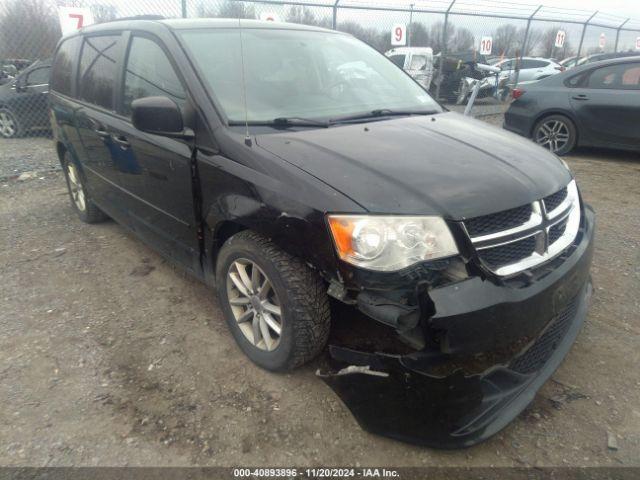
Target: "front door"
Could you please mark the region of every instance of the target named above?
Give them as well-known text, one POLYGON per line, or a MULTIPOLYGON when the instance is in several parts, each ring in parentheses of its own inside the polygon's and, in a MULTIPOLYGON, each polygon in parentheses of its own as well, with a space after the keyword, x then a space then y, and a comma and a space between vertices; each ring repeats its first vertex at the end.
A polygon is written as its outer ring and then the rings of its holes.
POLYGON ((581 87, 571 89, 569 94, 572 106, 579 122, 581 135, 587 144, 606 145, 625 147, 640 147, 640 62, 630 62, 611 65, 594 69, 583 82, 581 87))
POLYGON ((25 119, 25 123, 29 126, 36 127, 43 127, 48 125, 48 96, 50 72, 51 68, 47 65, 29 71, 26 75, 21 94, 22 98, 21 100, 23 113, 22 117, 25 119))
POLYGON ((122 184, 127 193, 126 210, 141 235, 164 253, 188 267, 195 267, 199 260, 199 253, 191 184, 191 150, 189 145, 183 141, 145 133, 134 128, 131 122, 131 104, 135 99, 152 96, 164 96, 170 98, 183 108, 187 100, 186 91, 167 55, 158 41, 147 36, 131 35, 126 61, 119 110, 119 120, 113 127, 113 138, 117 145, 113 154, 122 179, 122 184))

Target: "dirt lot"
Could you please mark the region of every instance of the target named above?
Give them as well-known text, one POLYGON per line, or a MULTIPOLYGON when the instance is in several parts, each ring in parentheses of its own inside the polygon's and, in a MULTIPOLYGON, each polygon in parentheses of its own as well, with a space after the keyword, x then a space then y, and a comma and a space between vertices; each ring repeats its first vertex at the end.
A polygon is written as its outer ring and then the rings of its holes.
MULTIPOLYGON (((0 180, 0 285, 0 465, 319 465, 460 466, 640 465, 640 154, 583 151, 567 159, 578 179, 585 197, 599 214, 594 272, 595 295, 586 325, 565 363, 543 389, 529 409, 497 437, 469 450, 444 452, 410 446, 364 433, 329 388, 314 376, 314 364, 287 375, 270 374, 252 365, 236 348, 210 290, 186 276, 112 222, 91 226, 80 223, 71 210, 61 172, 49 172, 21 182, 13 178, 0 180), (608 449, 608 435, 615 436, 619 450, 608 449)), ((48 139, 39 138, 0 143, 1 178, 26 170, 47 170, 56 163, 48 139), (33 160, 12 157, 17 151, 34 155, 33 160), (19 161, 33 161, 45 167, 25 168, 19 161)))

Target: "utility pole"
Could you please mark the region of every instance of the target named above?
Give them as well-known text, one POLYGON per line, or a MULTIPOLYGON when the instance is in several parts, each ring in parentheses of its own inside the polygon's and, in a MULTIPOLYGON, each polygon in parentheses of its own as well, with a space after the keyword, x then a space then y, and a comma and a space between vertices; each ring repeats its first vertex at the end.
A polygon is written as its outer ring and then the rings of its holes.
POLYGON ((447 50, 447 35, 449 14, 455 4, 456 0, 452 0, 445 13, 445 17, 444 21, 442 37, 442 48, 440 54, 440 58, 438 76, 438 81, 436 87, 436 100, 438 100, 440 96, 440 91, 441 85, 443 78, 443 69, 445 57, 447 50))
POLYGON ((527 20, 527 24, 524 37, 521 51, 519 57, 517 54, 515 59, 516 63, 515 67, 516 71, 514 83, 514 87, 517 86, 519 79, 520 66, 522 62, 522 57, 526 54, 527 44, 531 26, 531 23, 533 19, 543 6, 544 5, 539 5, 533 13, 529 16, 527 20))
POLYGON ((408 32, 408 39, 407 37, 408 42, 408 46, 411 47, 412 45, 412 38, 413 18, 413 12, 414 6, 413 2, 410 6, 410 16, 408 32))
POLYGON ((599 13, 599 11, 595 11, 584 24, 578 49, 576 58, 573 66, 577 66, 581 53, 583 45, 584 39, 589 22, 599 13))

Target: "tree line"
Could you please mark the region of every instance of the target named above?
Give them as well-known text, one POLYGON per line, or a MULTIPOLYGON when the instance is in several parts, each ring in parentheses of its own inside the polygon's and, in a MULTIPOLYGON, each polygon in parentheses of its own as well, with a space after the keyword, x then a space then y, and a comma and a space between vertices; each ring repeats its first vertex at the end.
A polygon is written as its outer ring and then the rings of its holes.
MULTIPOLYGON (((56 8, 60 4, 66 5, 85 6, 85 0, 2 0, 0 7, 0 58, 13 58, 42 59, 50 56, 61 34, 56 8)), ((545 29, 531 28, 525 45, 525 30, 508 23, 498 27, 491 33, 493 40, 493 54, 510 58, 516 55, 530 56, 535 55, 560 59, 576 54, 574 47, 568 39, 561 50, 554 47, 555 38, 560 26, 552 25, 545 29)), ((477 42, 473 32, 449 22, 445 38, 443 20, 430 25, 414 22, 407 26, 412 46, 432 47, 436 54, 445 49, 449 52, 467 51, 476 47, 477 42)), ((257 18, 255 6, 248 3, 226 0, 212 7, 210 0, 202 0, 196 7, 196 17, 244 18, 257 18)), ((338 22, 337 29, 350 34, 383 52, 391 48, 391 35, 389 31, 349 20, 338 22)), ((304 6, 294 5, 287 8, 284 20, 288 22, 331 28, 330 10, 326 9, 328 15, 318 16, 314 10, 304 6)), ((97 23, 117 18, 118 13, 114 5, 88 2, 97 23)), ((591 46, 585 46, 582 54, 593 53, 598 49, 591 46)))

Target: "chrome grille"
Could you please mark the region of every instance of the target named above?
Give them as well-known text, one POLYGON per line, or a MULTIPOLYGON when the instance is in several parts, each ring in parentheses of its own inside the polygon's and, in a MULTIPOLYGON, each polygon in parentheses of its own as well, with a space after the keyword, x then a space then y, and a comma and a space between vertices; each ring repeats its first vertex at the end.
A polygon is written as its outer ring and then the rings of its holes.
POLYGON ((521 240, 478 251, 480 258, 486 263, 493 268, 498 268, 502 266, 516 262, 528 257, 535 252, 536 242, 535 236, 530 236, 521 240))
POLYGON ((525 205, 493 214, 487 215, 466 220, 465 225, 469 234, 474 237, 484 235, 501 231, 516 227, 524 223, 530 218, 532 211, 531 205, 525 205))
POLYGON ((567 189, 566 187, 551 195, 544 198, 543 201, 547 212, 551 212, 561 205, 563 201, 567 198, 567 189))
POLYGON ((553 194, 527 205, 480 217, 472 218, 464 221, 464 226, 481 262, 488 268, 499 275, 511 275, 543 263, 558 255, 572 243, 578 231, 580 223, 580 206, 578 191, 574 180, 564 188, 553 194))

